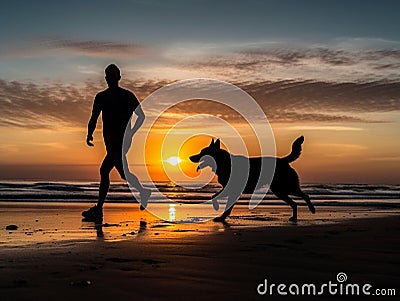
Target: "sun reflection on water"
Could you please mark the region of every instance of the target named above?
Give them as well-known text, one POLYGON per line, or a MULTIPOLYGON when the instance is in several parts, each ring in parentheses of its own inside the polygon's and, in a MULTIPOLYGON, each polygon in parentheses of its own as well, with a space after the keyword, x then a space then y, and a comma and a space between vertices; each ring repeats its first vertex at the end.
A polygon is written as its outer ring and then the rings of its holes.
POLYGON ((169 221, 175 221, 176 215, 176 210, 175 206, 177 205, 173 204, 169 204, 169 221))

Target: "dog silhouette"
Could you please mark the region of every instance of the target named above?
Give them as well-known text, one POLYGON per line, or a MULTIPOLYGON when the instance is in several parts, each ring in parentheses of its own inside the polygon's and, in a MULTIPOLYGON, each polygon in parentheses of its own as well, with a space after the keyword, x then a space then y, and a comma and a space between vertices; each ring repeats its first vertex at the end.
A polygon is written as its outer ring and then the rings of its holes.
POLYGON ((251 194, 256 190, 267 184, 269 178, 267 174, 268 167, 272 168, 275 164, 275 172, 269 189, 278 197, 291 206, 293 213, 289 220, 294 222, 297 221, 297 204, 289 195, 299 196, 304 199, 307 204, 310 211, 315 214, 315 209, 308 195, 301 190, 298 174, 289 164, 298 159, 301 153, 304 140, 303 135, 294 141, 292 145, 292 149, 290 154, 282 158, 274 157, 253 157, 249 158, 244 156, 231 154, 220 147, 220 139, 212 140, 209 146, 204 148, 198 154, 188 157, 191 161, 198 164, 197 171, 207 167, 211 167, 212 171, 218 176, 218 181, 222 186, 221 190, 212 196, 213 205, 215 210, 219 209, 218 199, 224 197, 229 197, 223 214, 213 219, 222 223, 230 214, 235 203, 242 193, 251 194))

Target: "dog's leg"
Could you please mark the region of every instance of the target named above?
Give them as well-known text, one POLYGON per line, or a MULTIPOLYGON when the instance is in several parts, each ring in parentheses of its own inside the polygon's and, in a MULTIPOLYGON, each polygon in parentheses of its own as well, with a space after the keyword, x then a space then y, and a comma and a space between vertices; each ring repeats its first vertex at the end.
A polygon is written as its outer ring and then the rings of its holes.
POLYGON ((305 201, 311 213, 312 212, 314 215, 316 211, 314 206, 313 205, 310 200, 310 197, 306 194, 300 190, 299 192, 294 195, 301 197, 305 200, 305 201))
POLYGON ((212 198, 211 198, 214 210, 218 211, 219 209, 218 197, 220 196, 223 190, 222 188, 222 190, 214 194, 213 194, 212 198))
POLYGON ((218 222, 224 222, 227 216, 228 217, 230 215, 234 205, 235 204, 238 197, 233 197, 229 196, 228 199, 228 201, 226 205, 225 210, 222 215, 219 216, 213 219, 213 221, 218 222))
POLYGON ((219 209, 219 204, 217 199, 213 198, 212 201, 213 207, 215 211, 218 211, 219 209))
POLYGON ((281 194, 277 194, 275 193, 277 196, 291 206, 291 207, 293 211, 292 217, 288 220, 291 221, 296 222, 297 220, 297 203, 292 200, 288 195, 281 194))
POLYGON ((225 219, 231 214, 232 208, 232 207, 228 209, 227 209, 223 214, 213 219, 214 222, 225 222, 225 219))
POLYGON ((224 188, 219 191, 220 192, 215 193, 212 197, 212 201, 214 209, 214 210, 218 211, 219 209, 218 197, 219 198, 227 196, 225 195, 227 194, 225 189, 224 188))

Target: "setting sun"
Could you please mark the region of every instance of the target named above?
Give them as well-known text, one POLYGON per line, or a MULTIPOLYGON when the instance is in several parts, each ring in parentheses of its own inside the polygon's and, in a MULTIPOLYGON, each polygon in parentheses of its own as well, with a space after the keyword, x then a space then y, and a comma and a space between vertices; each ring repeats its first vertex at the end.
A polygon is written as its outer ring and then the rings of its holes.
POLYGON ((164 161, 167 162, 172 165, 175 166, 181 162, 183 161, 178 157, 176 156, 173 156, 164 161))

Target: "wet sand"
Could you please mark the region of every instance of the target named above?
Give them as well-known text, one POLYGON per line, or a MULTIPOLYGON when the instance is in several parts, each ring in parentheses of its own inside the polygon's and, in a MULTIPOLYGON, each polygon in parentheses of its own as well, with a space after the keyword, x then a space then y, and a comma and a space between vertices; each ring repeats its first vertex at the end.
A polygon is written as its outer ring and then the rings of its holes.
MULTIPOLYGON (((287 222, 290 213, 285 206, 262 206, 250 211, 244 206, 235 207, 233 216, 224 224, 215 223, 211 221, 199 224, 185 224, 165 222, 146 212, 139 212, 136 205, 107 204, 104 221, 100 224, 82 222, 78 214, 88 204, 50 204, 0 203, 0 300, 111 300, 229 300, 247 300, 305 298, 301 296, 259 296, 256 287, 267 278, 269 283, 323 283, 336 280, 336 275, 340 272, 346 273, 350 283, 369 283, 375 288, 397 288, 400 279, 399 266, 400 227, 399 210, 391 208, 345 207, 319 207, 316 215, 309 214, 304 206, 300 207, 298 224, 287 222), (4 230, 8 224, 15 224, 20 227, 14 231, 4 230)), ((333 299, 340 297, 327 295, 315 297, 333 299)), ((174 214, 179 215, 179 209, 174 214)))

